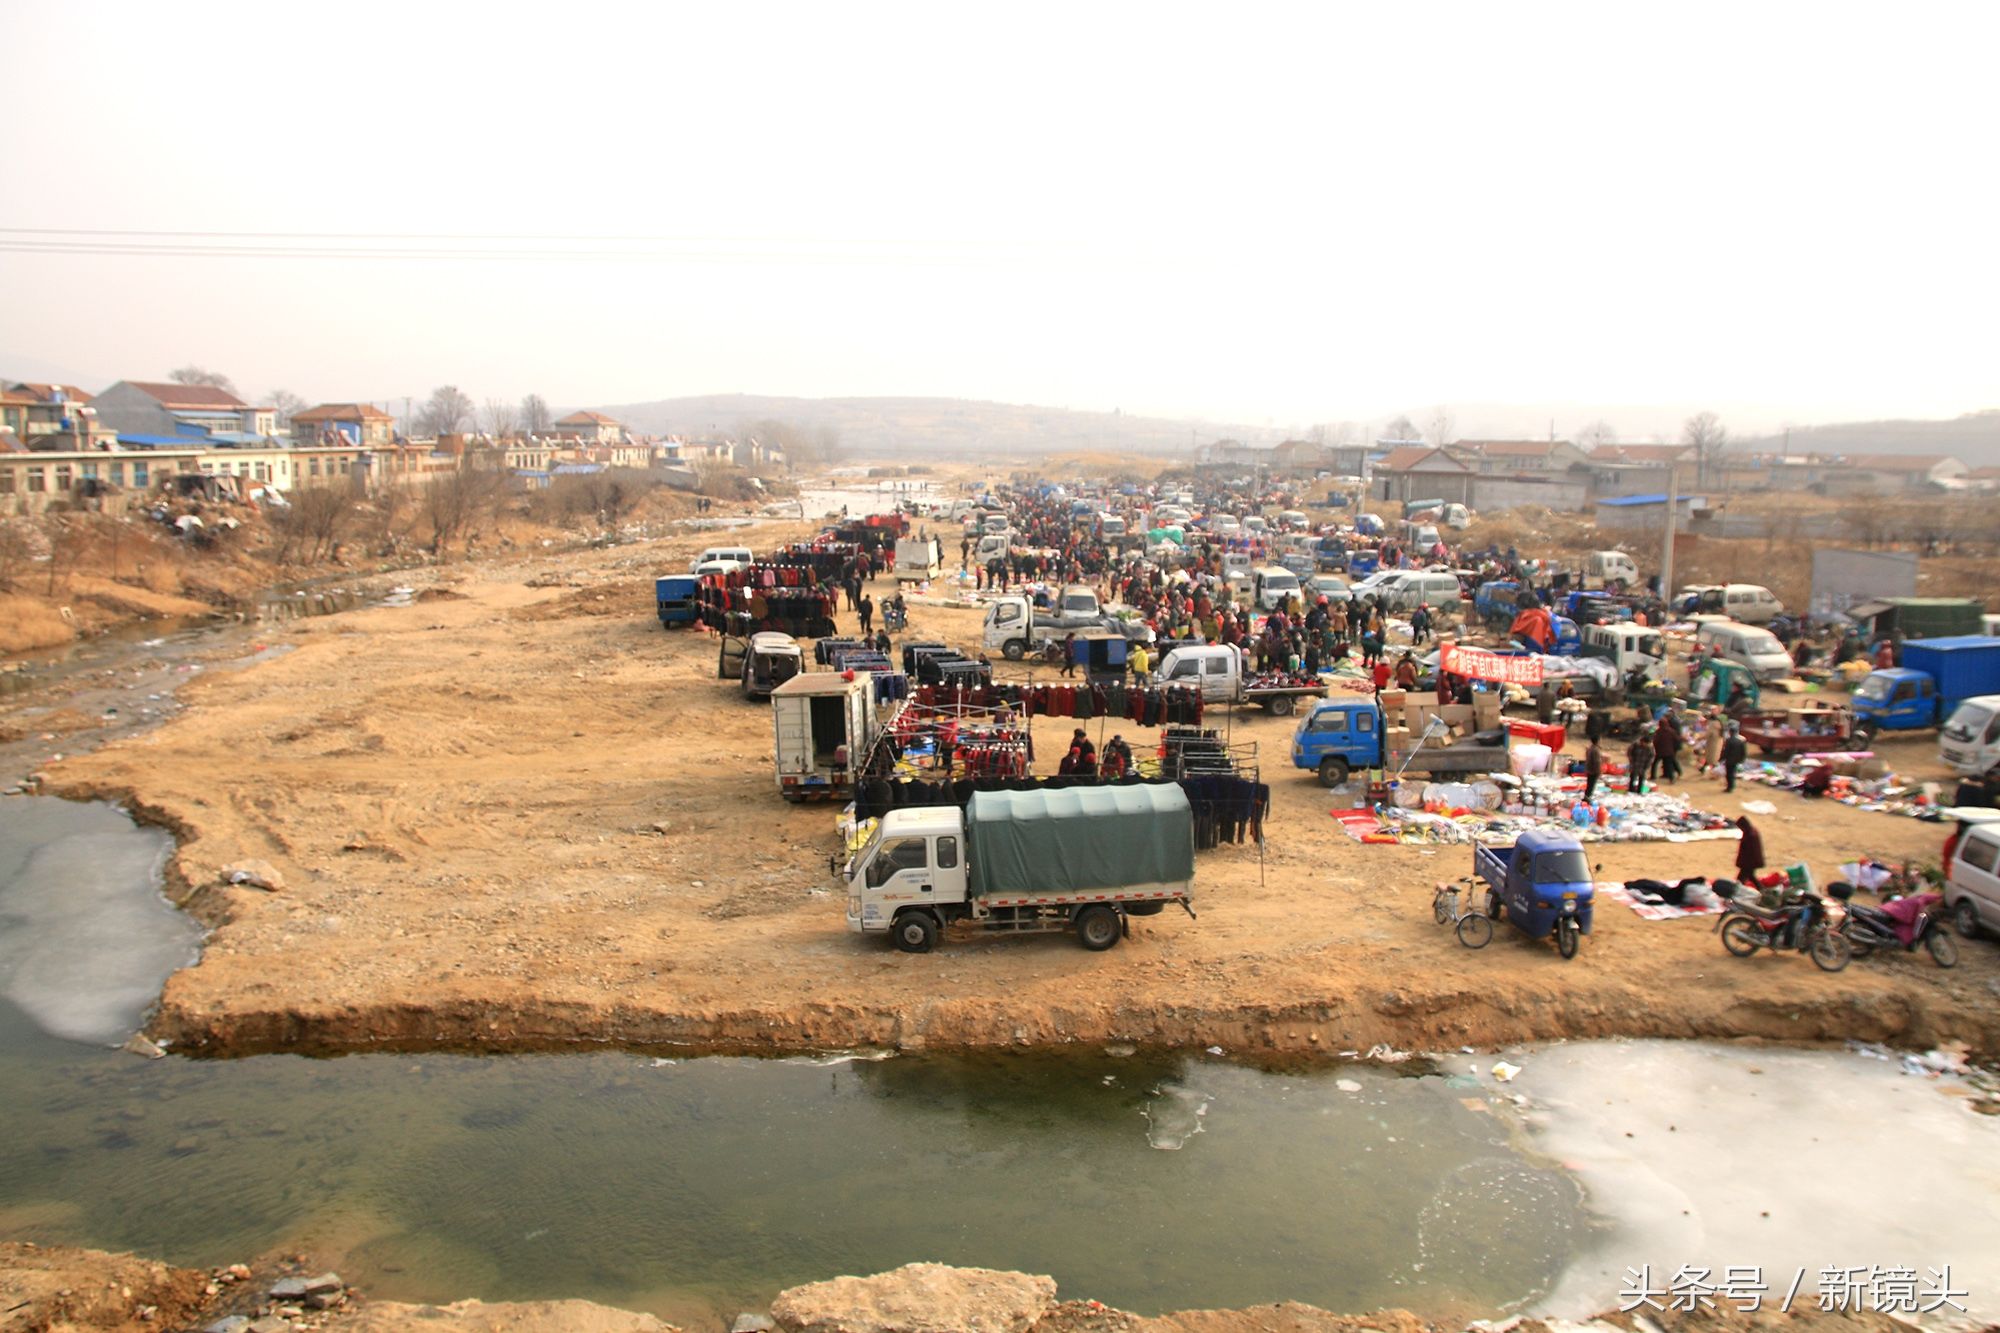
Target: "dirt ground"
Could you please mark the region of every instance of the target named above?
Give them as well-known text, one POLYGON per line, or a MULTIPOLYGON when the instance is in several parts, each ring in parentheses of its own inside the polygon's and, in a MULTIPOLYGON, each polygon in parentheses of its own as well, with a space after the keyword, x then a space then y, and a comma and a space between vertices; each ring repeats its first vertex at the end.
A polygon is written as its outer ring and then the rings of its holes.
MULTIPOLYGON (((642 545, 514 557, 404 577, 448 583, 455 595, 301 621, 270 638, 291 650, 191 681, 172 720, 47 766, 45 790, 120 799, 181 835, 177 887, 215 928, 200 963, 172 977, 150 1031, 181 1049, 212 1054, 432 1046, 521 1049, 608 1042, 756 1052, 855 1046, 933 1048, 1108 1041, 1217 1046, 1250 1060, 1607 1035, 1885 1041, 1919 1047, 1957 1037, 1988 1058, 2000 1053, 2000 957, 1990 941, 1967 942, 1955 971, 1909 955, 1869 960, 1828 976, 1800 956, 1731 958, 1703 919, 1652 924, 1609 902, 1575 962, 1503 928, 1488 949, 1464 951, 1429 914, 1432 883, 1470 868, 1467 848, 1362 847, 1340 832, 1328 793, 1287 761, 1292 722, 1249 709, 1209 720, 1259 744, 1274 798, 1267 850, 1231 845, 1198 858, 1196 911, 1135 920, 1131 939, 1105 955, 1083 951, 1071 937, 951 938, 933 954, 912 957, 847 932, 826 862, 837 846, 832 808, 786 806, 773 788, 770 713, 715 677, 715 641, 697 632, 664 633, 652 613, 651 581, 712 539, 695 532, 642 545), (223 866, 264 859, 284 875, 279 893, 220 885, 223 866)), ((1742 798, 1770 797, 1779 813, 1760 820, 1772 864, 1806 860, 1824 883, 1855 853, 1935 860, 1945 830, 1933 824, 1696 779, 1685 787, 1703 807, 1736 816, 1742 798)), ((1734 843, 1600 845, 1605 879, 1729 873, 1734 843)), ((976 643, 978 611, 913 604, 912 633, 976 643)), ((1929 737, 1888 748, 1898 771, 1943 778, 1929 737)), ((1037 719, 1044 770, 1072 722, 1037 719)), ((789 530, 766 525, 751 540, 766 546, 789 530)), ((1136 750, 1155 734, 1122 724, 1136 750)))

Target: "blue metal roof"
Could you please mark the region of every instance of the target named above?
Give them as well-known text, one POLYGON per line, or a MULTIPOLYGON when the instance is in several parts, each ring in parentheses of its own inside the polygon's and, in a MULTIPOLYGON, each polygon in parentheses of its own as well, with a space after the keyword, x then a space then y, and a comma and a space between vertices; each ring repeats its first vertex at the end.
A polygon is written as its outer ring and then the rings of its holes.
POLYGON ((168 436, 120 432, 118 437, 119 445, 136 445, 143 448, 200 448, 202 441, 183 436, 168 436))
MULTIPOLYGON (((1630 507, 1644 505, 1664 505, 1668 499, 1666 493, 1653 493, 1600 499, 1596 503, 1603 506, 1618 507, 1630 507)), ((1677 497, 1677 504, 1705 503, 1705 497, 1694 495, 1682 495, 1677 497)))
POLYGON ((556 466, 553 470, 554 475, 578 475, 599 473, 605 470, 604 465, 592 463, 564 463, 556 466))

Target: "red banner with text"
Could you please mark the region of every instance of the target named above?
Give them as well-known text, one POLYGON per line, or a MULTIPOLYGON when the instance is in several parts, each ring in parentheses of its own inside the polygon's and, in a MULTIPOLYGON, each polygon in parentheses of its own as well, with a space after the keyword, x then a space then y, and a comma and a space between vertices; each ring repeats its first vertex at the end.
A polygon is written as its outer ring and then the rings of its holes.
POLYGON ((1507 656, 1483 649, 1461 646, 1447 641, 1440 649, 1440 671, 1474 679, 1531 687, 1540 686, 1544 680, 1543 664, 1539 656, 1507 656))

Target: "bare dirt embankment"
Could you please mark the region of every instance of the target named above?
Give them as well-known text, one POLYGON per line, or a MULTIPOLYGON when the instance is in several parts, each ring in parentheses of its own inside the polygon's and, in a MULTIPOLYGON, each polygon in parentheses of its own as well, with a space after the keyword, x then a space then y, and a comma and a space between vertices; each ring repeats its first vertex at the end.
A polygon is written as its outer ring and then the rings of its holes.
MULTIPOLYGON (((326 1313, 263 1297, 270 1273, 254 1275, 240 1266, 212 1274, 96 1250, 0 1243, 0 1333, 124 1333, 192 1327, 225 1311, 246 1320, 255 1314, 275 1327, 320 1329, 328 1333, 394 1333, 415 1327, 445 1333, 678 1333, 652 1316, 579 1300, 520 1302, 461 1301, 442 1306, 369 1301, 356 1295, 326 1313), (248 1277, 240 1287, 226 1284, 239 1273, 248 1277)), ((910 1330, 1002 1329, 1028 1333, 1444 1333, 1461 1325, 1428 1320, 1401 1309, 1342 1315, 1293 1301, 1234 1310, 1189 1310, 1152 1317, 1130 1314, 1086 1298, 1059 1300, 1053 1280, 1026 1274, 917 1264, 867 1278, 843 1277, 791 1289, 776 1298, 771 1326, 786 1333, 906 1333, 910 1330)), ((1812 1308, 1746 1314, 1725 1303, 1718 1309, 1649 1311, 1650 1319, 1612 1313, 1584 1323, 1524 1319, 1500 1326, 1521 1333, 1892 1333, 1909 1328, 1884 1315, 1812 1308)))
MULTIPOLYGON (((716 679, 713 639, 663 632, 651 615, 651 577, 684 566, 699 534, 648 545, 490 563, 456 572, 455 598, 316 618, 280 635, 295 651, 186 686, 183 714, 157 729, 51 765, 46 788, 65 796, 118 798, 180 835, 179 892, 216 929, 201 962, 171 978, 151 1031, 185 1050, 223 1055, 280 1049, 347 1050, 386 1046, 518 1049, 611 1042, 757 1052, 876 1045, 913 1049, 1106 1041, 1214 1045, 1253 1059, 1609 1035, 1884 1041, 1919 1046, 1958 1037, 1987 1057, 2000 1053, 1994 948, 1972 941, 1953 972, 1905 955, 1822 975, 1801 957, 1732 959, 1702 919, 1651 924, 1608 902, 1576 962, 1504 930, 1487 950, 1465 951, 1430 920, 1430 885, 1467 868, 1465 848, 1362 847, 1340 833, 1328 794, 1286 761, 1291 722, 1245 710, 1233 731, 1261 745, 1274 805, 1269 851, 1230 846, 1200 858, 1198 921, 1175 912, 1137 922, 1127 944, 1096 956, 1064 936, 953 939, 933 955, 907 956, 847 933, 825 866, 835 845, 830 808, 785 806, 771 786, 769 712, 716 679), (269 861, 285 878, 280 893, 219 885, 221 868, 248 857, 269 861)), ((1824 880, 1856 852, 1936 859, 1942 828, 1780 794, 1762 826, 1772 862, 1810 861, 1824 880)), ((1733 843, 1600 845, 1606 878, 1729 872, 1733 843)), ((971 643, 976 611, 921 607, 913 631, 971 643)), ((1072 722, 1037 720, 1045 769, 1072 722)), ((1937 773, 1926 741, 1906 742, 1897 766, 1937 773)), ((1698 779, 1687 789, 1730 816, 1740 802, 1698 779)), ((1154 734, 1115 724, 1139 748, 1154 734)))

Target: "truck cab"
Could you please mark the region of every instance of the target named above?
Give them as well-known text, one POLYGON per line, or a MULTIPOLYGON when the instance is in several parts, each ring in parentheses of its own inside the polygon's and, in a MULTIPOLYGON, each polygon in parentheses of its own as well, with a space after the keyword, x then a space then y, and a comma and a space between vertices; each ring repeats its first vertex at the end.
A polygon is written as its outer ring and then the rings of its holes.
POLYGON ((914 538, 905 537, 898 540, 895 547, 896 566, 895 573, 898 582, 935 580, 941 574, 943 557, 938 539, 926 537, 914 538))
POLYGON ((1127 529, 1126 519, 1118 515, 1102 512, 1097 519, 1098 536, 1103 540, 1114 541, 1125 536, 1127 529))
POLYGON ((1267 612, 1278 609, 1287 599, 1300 593, 1299 575, 1291 569, 1280 567, 1263 567, 1253 571, 1252 594, 1256 607, 1267 612))
POLYGON ((1954 711, 1940 732, 1940 758, 1957 773, 1967 776, 1986 774, 2000 767, 2000 695, 1984 695, 1965 699, 1954 711))
POLYGON ((1292 740, 1292 760, 1294 767, 1316 771, 1323 786, 1338 787, 1346 782, 1351 770, 1377 768, 1383 763, 1382 712, 1373 700, 1362 696, 1332 697, 1314 706, 1301 718, 1292 740))
POLYGON ((1664 639, 1658 630, 1626 622, 1582 625, 1580 633, 1582 655, 1602 658, 1611 662, 1623 677, 1637 671, 1650 674, 1665 664, 1667 652, 1664 639))
POLYGON ((1020 661, 1037 645, 1072 631, 1104 629, 1125 633, 1123 622, 1107 612, 1092 589, 1083 585, 1068 585, 1059 592, 1056 607, 1037 610, 1025 596, 1004 596, 989 602, 982 630, 982 648, 1001 651, 1009 660, 1020 661))
POLYGON ((1242 657, 1237 647, 1225 644, 1210 644, 1175 648, 1166 655, 1157 668, 1156 679, 1162 685, 1199 686, 1205 702, 1230 702, 1237 696, 1242 676, 1242 657))
POLYGON ((1593 551, 1586 559, 1582 572, 1584 579, 1603 587, 1624 587, 1638 584, 1640 580, 1639 570, 1633 558, 1623 551, 1593 551))
POLYGON ((1939 703, 1935 683, 1927 673, 1901 668, 1872 670, 1854 691, 1851 702, 1858 729, 1868 732, 1926 729, 1937 724, 1939 703))

